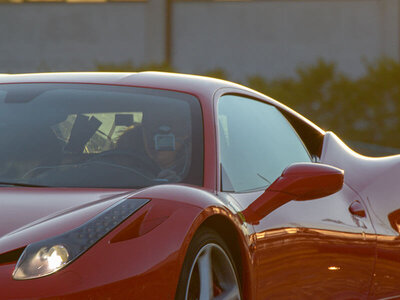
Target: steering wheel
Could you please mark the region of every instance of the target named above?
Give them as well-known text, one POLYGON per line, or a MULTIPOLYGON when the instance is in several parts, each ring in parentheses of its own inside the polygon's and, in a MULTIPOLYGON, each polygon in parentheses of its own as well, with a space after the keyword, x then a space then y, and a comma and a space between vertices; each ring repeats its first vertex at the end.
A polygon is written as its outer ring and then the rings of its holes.
POLYGON ((137 169, 141 171, 145 171, 145 173, 149 173, 153 175, 153 176, 159 172, 159 169, 156 164, 147 157, 143 155, 143 156, 136 153, 118 150, 111 150, 100 153, 89 159, 86 163, 90 162, 99 161, 109 161, 114 164, 126 167, 128 168, 137 169), (129 160, 125 160, 119 161, 124 157, 129 158, 129 160))
POLYGON ((27 171, 21 178, 25 179, 29 178, 33 178, 49 170, 51 170, 56 168, 59 166, 39 166, 41 167, 36 167, 32 169, 27 171))

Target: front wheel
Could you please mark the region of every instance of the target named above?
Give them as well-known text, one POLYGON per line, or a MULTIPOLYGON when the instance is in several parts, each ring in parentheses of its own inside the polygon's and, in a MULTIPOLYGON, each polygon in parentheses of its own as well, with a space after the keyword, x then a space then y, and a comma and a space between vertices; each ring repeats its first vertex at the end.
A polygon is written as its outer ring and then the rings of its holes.
POLYGON ((239 282, 235 264, 224 241, 219 236, 215 231, 207 228, 203 228, 198 231, 190 244, 183 266, 177 290, 176 300, 240 300, 241 298, 239 282))

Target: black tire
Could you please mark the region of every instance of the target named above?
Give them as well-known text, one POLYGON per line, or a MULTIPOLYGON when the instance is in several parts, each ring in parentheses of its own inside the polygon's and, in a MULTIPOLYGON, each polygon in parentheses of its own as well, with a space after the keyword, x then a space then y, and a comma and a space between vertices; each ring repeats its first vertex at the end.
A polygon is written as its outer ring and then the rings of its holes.
POLYGON ((209 261, 209 265, 213 269, 208 272, 202 271, 203 274, 207 273, 211 274, 212 290, 208 293, 212 293, 211 297, 207 296, 206 299, 234 299, 241 300, 240 282, 236 265, 224 240, 213 230, 204 226, 197 231, 188 248, 187 253, 182 268, 180 278, 178 284, 175 300, 185 300, 200 299, 201 288, 203 291, 203 299, 210 285, 208 284, 205 289, 201 287, 200 278, 200 269, 207 270, 203 261, 209 261))

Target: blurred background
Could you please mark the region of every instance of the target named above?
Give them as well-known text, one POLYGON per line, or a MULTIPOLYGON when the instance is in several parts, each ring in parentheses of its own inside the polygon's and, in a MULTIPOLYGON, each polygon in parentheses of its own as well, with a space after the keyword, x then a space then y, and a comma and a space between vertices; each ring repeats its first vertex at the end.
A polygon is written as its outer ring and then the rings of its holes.
POLYGON ((157 70, 206 75, 230 80, 249 86, 290 106, 324 129, 333 131, 362 154, 377 156, 400 153, 400 0, 252 0, 230 1, 200 0, 193 1, 173 0, 122 1, 106 0, 0 0, 0 73, 63 71, 128 71, 157 70))

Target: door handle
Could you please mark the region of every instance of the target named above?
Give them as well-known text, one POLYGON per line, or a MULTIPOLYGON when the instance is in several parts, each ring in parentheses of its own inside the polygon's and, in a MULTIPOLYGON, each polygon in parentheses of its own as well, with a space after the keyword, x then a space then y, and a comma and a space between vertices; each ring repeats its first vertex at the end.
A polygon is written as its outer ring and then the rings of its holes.
POLYGON ((366 217, 366 213, 364 208, 360 201, 356 200, 349 206, 349 212, 353 215, 355 215, 362 218, 366 217))

